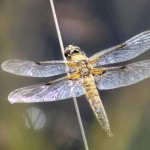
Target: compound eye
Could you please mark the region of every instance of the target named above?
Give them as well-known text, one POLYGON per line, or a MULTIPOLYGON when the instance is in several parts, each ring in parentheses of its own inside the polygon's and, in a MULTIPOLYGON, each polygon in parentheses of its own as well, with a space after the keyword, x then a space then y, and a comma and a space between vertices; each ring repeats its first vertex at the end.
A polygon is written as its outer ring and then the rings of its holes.
POLYGON ((79 53, 81 51, 79 47, 76 46, 74 50, 74 53, 79 53))
POLYGON ((68 54, 65 54, 65 56, 66 58, 68 54))
POLYGON ((70 55, 70 50, 65 50, 64 54, 66 58, 67 57, 70 55))
POLYGON ((74 53, 79 53, 79 51, 80 50, 76 49, 75 48, 74 53))

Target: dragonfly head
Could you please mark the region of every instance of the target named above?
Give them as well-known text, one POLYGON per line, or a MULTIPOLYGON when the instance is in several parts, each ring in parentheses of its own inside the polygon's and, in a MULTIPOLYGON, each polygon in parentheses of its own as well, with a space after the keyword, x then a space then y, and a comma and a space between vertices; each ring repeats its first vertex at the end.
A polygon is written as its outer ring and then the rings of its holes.
POLYGON ((78 46, 70 45, 68 46, 67 46, 64 53, 66 58, 68 59, 66 60, 70 60, 72 56, 77 54, 81 55, 82 54, 83 56, 84 52, 82 52, 80 48, 78 46))

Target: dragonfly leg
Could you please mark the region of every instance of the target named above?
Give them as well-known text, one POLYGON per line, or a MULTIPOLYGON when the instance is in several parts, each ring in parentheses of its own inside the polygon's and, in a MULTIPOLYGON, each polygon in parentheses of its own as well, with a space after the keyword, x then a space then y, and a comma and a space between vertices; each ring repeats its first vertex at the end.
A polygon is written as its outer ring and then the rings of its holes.
POLYGON ((70 80, 75 80, 81 78, 81 76, 80 72, 74 72, 70 74, 66 77, 70 80))
POLYGON ((105 68, 92 68, 91 70, 91 74, 96 75, 101 75, 105 73, 106 72, 105 68))

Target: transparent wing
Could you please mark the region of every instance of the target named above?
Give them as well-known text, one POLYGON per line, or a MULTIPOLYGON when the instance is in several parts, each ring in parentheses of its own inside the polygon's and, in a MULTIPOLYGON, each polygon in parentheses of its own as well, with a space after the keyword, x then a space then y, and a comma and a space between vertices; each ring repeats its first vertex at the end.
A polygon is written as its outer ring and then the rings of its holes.
POLYGON ((29 86, 15 90, 16 91, 11 92, 9 96, 8 95, 8 100, 12 103, 24 103, 22 102, 29 103, 38 102, 53 101, 65 99, 73 97, 73 96, 78 97, 84 94, 85 93, 81 83, 79 81, 64 79, 59 81, 58 81, 54 83, 42 84, 37 85, 29 86))
POLYGON ((123 67, 115 67, 111 69, 111 66, 109 71, 109 68, 107 72, 102 75, 95 76, 95 81, 98 88, 102 90, 112 89, 116 88, 130 85, 138 82, 146 78, 150 77, 150 60, 146 60, 142 61, 130 64, 123 67))
POLYGON ((137 35, 125 42, 121 44, 107 49, 99 52, 94 55, 88 59, 91 61, 93 61, 95 62, 94 66, 96 67, 98 66, 110 64, 126 61, 136 57, 142 53, 150 49, 150 31, 146 31, 137 35))
POLYGON ((75 70, 71 67, 66 68, 65 63, 67 64, 69 62, 61 61, 48 61, 38 62, 22 60, 9 60, 5 62, 1 66, 3 70, 8 72, 11 73, 18 75, 26 76, 39 77, 47 77, 62 74, 69 72, 71 72, 75 70))

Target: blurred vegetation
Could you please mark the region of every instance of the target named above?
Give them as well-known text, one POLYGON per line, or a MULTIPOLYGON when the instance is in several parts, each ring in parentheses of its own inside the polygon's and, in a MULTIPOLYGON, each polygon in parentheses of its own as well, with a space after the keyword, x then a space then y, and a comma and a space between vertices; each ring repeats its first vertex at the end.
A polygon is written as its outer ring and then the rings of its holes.
MULTIPOLYGON (((72 100, 67 100, 49 103, 21 104, 10 104, 7 99, 8 94, 15 89, 28 85, 45 82, 54 78, 40 79, 21 77, 9 74, 0 70, 0 81, 1 85, 0 92, 0 150, 39 150, 43 149, 48 150, 82 150, 84 147, 72 100), (46 121, 42 120, 44 115, 46 121)), ((150 13, 150 0, 97 0, 93 1, 87 0, 56 0, 54 1, 62 35, 65 46, 69 44, 74 44, 80 46, 89 56, 103 49, 117 44, 141 32, 149 29, 150 25, 149 15, 150 13)), ((148 79, 137 84, 127 87, 100 92, 112 129, 114 136, 113 138, 109 138, 99 125, 90 108, 84 96, 78 98, 78 102, 88 142, 89 146, 91 150, 150 150, 150 144, 149 140, 150 134, 150 91, 150 80, 148 79)), ((48 1, 34 0, 30 1, 20 0, 0 0, 0 63, 8 59, 37 60, 55 60, 62 59, 57 36, 50 6, 48 1)), ((150 58, 150 52, 148 52, 132 61, 141 60, 150 58)))

